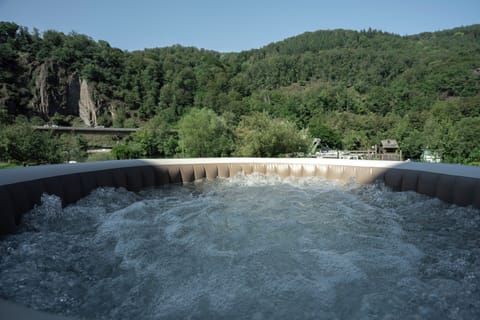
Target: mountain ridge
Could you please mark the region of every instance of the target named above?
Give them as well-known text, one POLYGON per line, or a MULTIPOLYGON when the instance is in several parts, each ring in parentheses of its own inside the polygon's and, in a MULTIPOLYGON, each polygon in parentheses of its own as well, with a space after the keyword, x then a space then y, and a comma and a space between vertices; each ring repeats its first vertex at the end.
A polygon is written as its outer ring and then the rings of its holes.
MULTIPOLYGON (((299 128, 309 128, 317 120, 329 130, 342 133, 343 146, 354 147, 368 146, 386 136, 398 139, 407 153, 416 156, 427 144, 445 153, 450 147, 440 133, 442 125, 450 128, 465 118, 477 118, 480 108, 480 24, 465 26, 441 31, 402 36, 372 29, 359 31, 340 29, 308 32, 266 45, 262 48, 230 53, 226 53, 177 45, 129 52, 112 47, 104 40, 95 41, 88 36, 75 33, 65 34, 51 30, 30 33, 27 28, 8 22, 0 22, 0 122, 12 123, 16 117, 23 115, 38 122, 44 121, 78 125, 79 114, 89 114, 82 121, 91 125, 123 127, 142 126, 151 119, 161 114, 174 125, 190 110, 196 108, 207 108, 237 124, 245 116, 258 112, 267 112, 271 117, 289 119, 299 128), (89 112, 80 111, 80 105, 73 97, 81 95, 71 90, 78 87, 70 81, 74 76, 87 87, 91 101, 89 112), (439 142, 426 139, 417 145, 418 136, 434 130, 439 142), (443 120, 434 114, 443 108, 443 120), (424 126, 419 125, 415 119, 425 119, 424 126), (368 125, 362 123, 370 118, 368 125)), ((467 153, 477 152, 478 145, 472 145, 467 153)), ((457 128, 448 135, 458 135, 457 128)))

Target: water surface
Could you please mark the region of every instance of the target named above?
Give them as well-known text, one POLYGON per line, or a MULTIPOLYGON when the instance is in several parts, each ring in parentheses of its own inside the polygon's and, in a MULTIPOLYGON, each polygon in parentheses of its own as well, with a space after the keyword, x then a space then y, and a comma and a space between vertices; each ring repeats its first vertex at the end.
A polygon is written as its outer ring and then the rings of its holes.
POLYGON ((20 233, 0 241, 0 298, 12 301, 40 310, 87 319, 176 319, 180 318, 299 319, 470 319, 480 318, 480 211, 472 208, 462 208, 410 192, 395 193, 380 184, 361 186, 351 182, 345 184, 317 178, 289 179, 252 175, 179 186, 172 185, 135 193, 122 189, 102 188, 63 210, 57 197, 44 195, 43 204, 26 214, 20 233))

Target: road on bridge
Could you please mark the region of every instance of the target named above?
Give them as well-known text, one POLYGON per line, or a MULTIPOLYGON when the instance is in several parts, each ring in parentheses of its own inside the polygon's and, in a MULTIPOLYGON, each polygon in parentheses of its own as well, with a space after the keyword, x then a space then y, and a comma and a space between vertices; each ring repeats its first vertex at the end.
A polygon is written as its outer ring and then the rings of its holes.
POLYGON ((115 128, 93 127, 76 127, 54 126, 33 126, 34 130, 47 131, 52 131, 55 133, 62 133, 85 134, 110 135, 123 136, 128 135, 132 133, 136 132, 140 130, 139 128, 115 128))

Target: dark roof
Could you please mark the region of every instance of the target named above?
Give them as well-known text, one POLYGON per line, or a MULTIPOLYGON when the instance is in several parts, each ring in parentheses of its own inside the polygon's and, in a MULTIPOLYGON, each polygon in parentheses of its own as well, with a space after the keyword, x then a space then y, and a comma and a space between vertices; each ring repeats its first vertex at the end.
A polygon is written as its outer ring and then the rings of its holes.
POLYGON ((393 139, 386 139, 381 141, 382 148, 399 148, 397 141, 393 139))

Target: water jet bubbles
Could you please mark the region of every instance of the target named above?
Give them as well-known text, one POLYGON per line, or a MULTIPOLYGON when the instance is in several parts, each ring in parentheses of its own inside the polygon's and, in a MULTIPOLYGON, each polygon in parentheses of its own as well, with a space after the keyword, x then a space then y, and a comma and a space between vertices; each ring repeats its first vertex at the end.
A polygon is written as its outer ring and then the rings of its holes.
POLYGON ((61 198, 55 195, 51 195, 44 193, 41 197, 41 205, 35 205, 35 207, 23 216, 22 221, 22 225, 20 226, 20 230, 33 231, 48 230, 46 229, 51 228, 60 221, 63 217, 62 201, 61 198))
POLYGON ((413 193, 393 193, 381 184, 362 186, 353 181, 344 183, 317 178, 280 178, 254 174, 184 185, 169 185, 133 193, 124 189, 100 188, 75 204, 62 209, 59 198, 45 196, 44 204, 36 208, 32 217, 49 227, 21 232, 0 243, 0 297, 49 311, 81 318, 123 319, 194 318, 380 318, 426 318, 445 317, 471 319, 480 317, 480 242, 477 228, 480 223, 478 212, 470 208, 459 208, 413 193))

